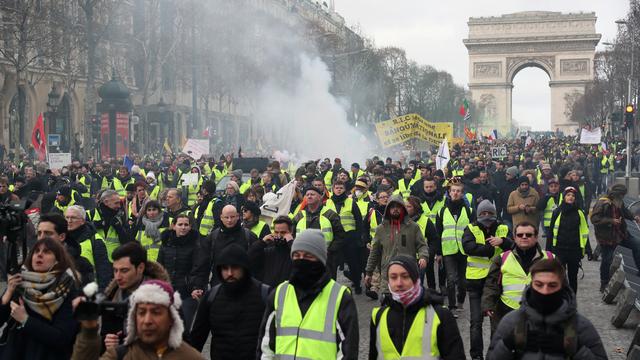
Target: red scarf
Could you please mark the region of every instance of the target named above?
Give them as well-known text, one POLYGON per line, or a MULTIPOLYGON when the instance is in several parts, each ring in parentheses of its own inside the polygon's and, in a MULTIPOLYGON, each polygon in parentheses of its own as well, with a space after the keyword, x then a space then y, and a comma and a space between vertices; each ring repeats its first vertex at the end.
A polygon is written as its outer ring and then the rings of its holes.
POLYGON ((393 300, 394 300, 402 304, 406 307, 414 303, 421 297, 423 288, 422 288, 420 278, 415 282, 413 287, 403 292, 394 292, 389 285, 389 290, 392 296, 393 300))

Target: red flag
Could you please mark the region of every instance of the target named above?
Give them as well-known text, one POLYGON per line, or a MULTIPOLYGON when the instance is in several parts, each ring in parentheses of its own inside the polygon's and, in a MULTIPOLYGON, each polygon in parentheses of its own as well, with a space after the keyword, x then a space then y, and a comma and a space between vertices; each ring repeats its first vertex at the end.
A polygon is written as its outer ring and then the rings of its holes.
POLYGON ((460 116, 465 116, 466 114, 466 109, 464 105, 465 104, 462 104, 459 109, 459 112, 460 116))
POLYGON ((44 126, 44 121, 42 113, 40 113, 33 129, 32 134, 32 144, 35 150, 38 155, 38 159, 41 161, 45 161, 46 157, 46 138, 44 126))

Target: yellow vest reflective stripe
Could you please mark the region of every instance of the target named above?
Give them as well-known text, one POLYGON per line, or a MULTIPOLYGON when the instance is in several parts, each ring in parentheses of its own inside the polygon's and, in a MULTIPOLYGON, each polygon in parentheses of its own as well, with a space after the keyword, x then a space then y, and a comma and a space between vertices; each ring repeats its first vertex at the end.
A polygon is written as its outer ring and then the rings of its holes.
POLYGON ((102 178, 101 185, 101 189, 106 189, 110 188, 113 182, 113 181, 110 182, 106 176, 103 176, 102 178))
POLYGON ((227 175, 228 171, 226 167, 226 165, 223 170, 220 170, 216 167, 213 168, 214 181, 217 183, 225 176, 227 175))
MULTIPOLYGON (((156 261, 158 256, 159 250, 161 243, 160 237, 155 241, 150 237, 146 235, 145 230, 139 230, 136 235, 136 239, 141 245, 141 246, 147 250, 147 259, 150 261, 156 261)), ((161 233, 167 228, 161 227, 157 230, 161 233)))
MULTIPOLYGON (((333 232, 332 228, 331 223, 328 218, 324 215, 327 211, 331 209, 325 206, 320 212, 319 220, 320 224, 320 229, 322 232, 328 247, 333 239, 333 232)), ((307 227, 306 218, 306 210, 299 211, 302 215, 302 216, 296 225, 296 236, 300 234, 304 229, 305 231, 307 227)))
POLYGON ((327 188, 331 188, 332 182, 333 172, 332 170, 328 170, 324 177, 324 181, 325 185, 327 188))
MULTIPOLYGON (((518 309, 520 306, 520 301, 522 297, 522 294, 527 285, 532 281, 529 273, 525 273, 512 251, 508 251, 507 253, 502 254, 503 260, 501 268, 502 292, 500 298, 503 303, 513 309, 518 309)), ((549 253, 543 250, 543 258, 545 259, 549 258, 549 253)))
POLYGON ((114 176, 112 184, 115 191, 117 191, 119 196, 122 197, 126 196, 126 186, 129 184, 133 184, 134 182, 133 178, 130 178, 127 182, 123 184, 119 178, 115 177, 114 176))
POLYGON ((160 191, 160 187, 159 182, 152 190, 149 195, 149 199, 150 198, 154 200, 158 200, 158 198, 160 191))
POLYGON ((378 222, 375 209, 374 209, 371 214, 370 219, 370 236, 373 241, 374 235, 375 237, 375 232, 378 226, 378 222))
POLYGON ((443 217, 442 221, 443 227, 443 231, 441 235, 442 249, 442 253, 444 256, 448 255, 452 255, 460 252, 464 255, 464 251, 462 247, 462 237, 465 229, 469 223, 469 218, 467 212, 466 207, 462 208, 457 221, 453 217, 448 207, 445 207, 443 211, 443 217))
POLYGON ((81 250, 81 254, 80 255, 89 261, 94 268, 95 270, 95 263, 93 254, 92 243, 91 239, 89 238, 80 243, 81 250))
MULTIPOLYGON (((355 230, 355 219, 352 211, 353 201, 351 198, 347 198, 344 203, 340 210, 339 214, 341 223, 345 231, 351 231, 355 230)), ((332 199, 328 199, 325 206, 336 212, 337 212, 334 201, 332 199)))
POLYGON ((547 202, 547 204, 543 214, 543 226, 545 227, 549 227, 552 219, 553 211, 558 207, 562 200, 562 193, 559 198, 558 203, 555 202, 554 197, 550 197, 547 202))
MULTIPOLYGON (((389 308, 385 307, 380 318, 380 323, 376 325, 376 346, 378 355, 378 359, 390 360, 401 359, 423 359, 432 360, 440 359, 440 355, 438 347, 437 331, 440 325, 440 320, 435 310, 431 305, 421 309, 417 312, 404 342, 402 353, 399 354, 391 338, 388 326, 387 319, 389 308)), ((372 312, 372 317, 375 325, 377 313, 381 309, 376 307, 372 312)))
POLYGON ((401 194, 404 199, 406 199, 410 196, 411 186, 415 184, 416 180, 412 179, 410 180, 408 185, 405 184, 406 180, 404 178, 398 181, 398 188, 397 192, 401 194))
POLYGON ((87 198, 90 197, 91 193, 91 183, 87 181, 87 179, 85 175, 82 175, 79 179, 78 177, 78 182, 87 188, 87 191, 81 194, 82 196, 87 198))
MULTIPOLYGON (((580 246, 582 250, 583 256, 584 254, 586 245, 588 241, 589 233, 588 223, 587 222, 584 214, 582 210, 578 209, 578 213, 580 221, 579 227, 580 241, 580 246)), ((554 225, 553 232, 553 246, 555 247, 557 244, 557 240, 560 222, 561 222, 561 213, 559 213, 554 225)))
POLYGON ((294 288, 286 281, 277 287, 274 302, 275 312, 275 353, 277 359, 336 359, 338 350, 336 342, 337 330, 337 316, 341 301, 346 288, 331 279, 316 297, 303 317, 300 310, 294 288))
POLYGON ((436 222, 437 215, 444 205, 444 200, 439 200, 434 203, 433 208, 429 208, 429 206, 427 202, 426 201, 422 203, 423 214, 425 214, 434 225, 436 222))
MULTIPOLYGON (((105 234, 103 229, 97 229, 96 238, 100 238, 105 244, 108 256, 110 262, 113 262, 112 258, 112 254, 115 249, 120 245, 120 241, 117 233, 113 227, 109 227, 109 231, 105 234)), ((91 221, 96 222, 102 220, 99 212, 95 210, 88 210, 87 212, 91 221), (92 217, 91 212, 94 212, 92 217)))
POLYGON ((580 193, 583 200, 584 202, 585 196, 585 185, 583 184, 581 185, 579 185, 578 189, 580 193))
POLYGON ((247 182, 242 183, 240 187, 239 188, 239 193, 243 195, 245 194, 245 192, 251 188, 251 181, 247 181, 247 182))
POLYGON ((266 225, 267 227, 266 223, 260 220, 259 220, 257 224, 250 229, 256 236, 257 238, 261 240, 260 237, 262 230, 266 225))
MULTIPOLYGON (((502 253, 502 249, 499 247, 495 247, 493 256, 490 258, 473 256, 469 255, 467 259, 466 278, 469 279, 483 279, 487 277, 491 263, 491 258, 502 253)), ((484 233, 480 227, 476 225, 469 224, 468 227, 472 234, 474 235, 476 243, 483 245, 486 244, 486 241, 484 233)), ((503 238, 508 236, 508 227, 505 225, 498 225, 494 236, 503 238)))
MULTIPOLYGON (((208 204, 200 223, 199 229, 199 233, 203 236, 207 236, 212 230, 215 224, 213 212, 213 207, 215 203, 215 200, 211 200, 208 204)), ((198 214, 198 208, 196 208, 195 214, 198 214)))

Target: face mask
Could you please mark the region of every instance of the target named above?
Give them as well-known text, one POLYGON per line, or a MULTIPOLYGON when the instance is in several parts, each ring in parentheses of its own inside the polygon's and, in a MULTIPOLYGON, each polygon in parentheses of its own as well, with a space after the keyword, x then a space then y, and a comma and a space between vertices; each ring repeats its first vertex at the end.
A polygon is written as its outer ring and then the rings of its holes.
POLYGON ((292 260, 292 267, 289 280, 292 285, 305 289, 309 289, 323 276, 326 271, 325 265, 318 261, 313 261, 302 259, 292 260))
POLYGON ((490 215, 488 216, 479 216, 478 218, 478 222, 486 227, 490 227, 497 219, 498 218, 494 215, 490 215))
POLYGON ((356 190, 355 193, 356 197, 360 198, 363 194, 364 193, 360 190, 356 190))
POLYGON ((531 288, 530 294, 528 300, 529 305, 543 315, 547 315, 551 314, 557 310, 562 305, 563 301, 563 291, 561 290, 547 295, 539 293, 535 289, 531 288))

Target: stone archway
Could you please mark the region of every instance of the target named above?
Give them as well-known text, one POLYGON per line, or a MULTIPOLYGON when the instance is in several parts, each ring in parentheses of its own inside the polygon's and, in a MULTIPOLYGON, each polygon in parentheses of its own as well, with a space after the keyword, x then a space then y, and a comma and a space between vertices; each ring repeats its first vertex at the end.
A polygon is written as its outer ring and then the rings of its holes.
POLYGON ((584 92, 585 87, 593 78, 593 61, 596 47, 602 35, 595 33, 596 13, 568 13, 535 11, 537 12, 522 12, 494 17, 469 18, 469 38, 462 40, 469 52, 469 86, 471 97, 477 108, 476 114, 471 114, 481 131, 496 129, 503 135, 511 132, 513 79, 520 70, 529 67, 537 67, 549 74, 551 93, 551 130, 559 129, 566 134, 573 133, 578 125, 567 119, 567 95, 584 92))

